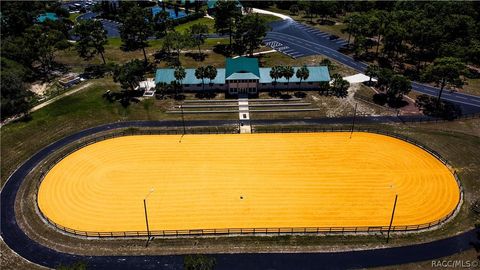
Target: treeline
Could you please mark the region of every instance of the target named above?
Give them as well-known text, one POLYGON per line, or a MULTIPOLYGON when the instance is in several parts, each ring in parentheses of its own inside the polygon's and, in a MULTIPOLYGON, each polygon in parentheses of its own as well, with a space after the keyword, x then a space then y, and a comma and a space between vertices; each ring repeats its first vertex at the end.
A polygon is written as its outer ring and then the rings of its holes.
POLYGON ((405 63, 413 65, 416 70, 420 70, 427 64, 439 57, 454 57, 462 60, 466 63, 480 64, 480 20, 479 16, 480 6, 477 2, 446 1, 438 2, 426 2, 401 1, 395 3, 391 9, 373 9, 361 12, 355 12, 349 15, 345 19, 346 26, 345 31, 352 39, 352 49, 357 56, 367 56, 371 53, 370 49, 375 46, 375 56, 387 59, 394 65, 405 63))
POLYGON ((59 2, 34 1, 30 2, 18 1, 3 1, 0 6, 1 18, 1 90, 1 121, 14 115, 25 113, 29 110, 33 93, 29 91, 27 83, 32 81, 39 76, 46 76, 55 64, 53 60, 55 51, 69 47, 67 40, 69 26, 74 24, 68 19, 69 13, 61 7, 59 2), (37 16, 46 12, 53 12, 62 20, 54 21, 47 20, 43 23, 36 23, 37 16))

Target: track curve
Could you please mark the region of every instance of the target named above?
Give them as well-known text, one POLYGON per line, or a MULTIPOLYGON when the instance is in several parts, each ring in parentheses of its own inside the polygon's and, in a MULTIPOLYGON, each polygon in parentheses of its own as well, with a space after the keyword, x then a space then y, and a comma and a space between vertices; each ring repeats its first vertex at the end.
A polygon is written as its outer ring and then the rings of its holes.
MULTIPOLYGON (((159 269, 181 269, 183 265, 183 256, 179 255, 151 256, 85 256, 69 254, 56 251, 40 244, 29 238, 18 226, 14 210, 15 197, 24 178, 35 166, 50 154, 60 148, 82 138, 93 134, 118 128, 137 127, 166 127, 180 126, 181 122, 173 121, 133 121, 129 122, 120 122, 98 126, 75 133, 51 144, 42 149, 26 161, 11 174, 1 191, 1 237, 10 248, 24 258, 34 263, 48 267, 55 267, 61 264, 67 265, 80 261, 85 261, 90 269, 159 269)), ((301 269, 319 269, 323 268, 332 269, 359 268, 408 263, 433 259, 454 254, 472 248, 472 243, 480 232, 480 229, 474 229, 449 238, 428 243, 399 247, 356 251, 325 253, 278 253, 256 254, 211 254, 217 261, 217 269, 301 269)), ((233 121, 198 121, 189 124, 207 126, 228 125, 233 121)))

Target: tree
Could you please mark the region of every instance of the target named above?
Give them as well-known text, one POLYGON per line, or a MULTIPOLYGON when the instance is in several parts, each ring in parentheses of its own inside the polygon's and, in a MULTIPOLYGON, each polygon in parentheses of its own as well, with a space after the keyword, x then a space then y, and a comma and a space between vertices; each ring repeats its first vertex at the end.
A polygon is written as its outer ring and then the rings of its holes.
POLYGON ((321 22, 322 24, 325 23, 325 19, 329 16, 332 16, 336 14, 337 8, 336 3, 332 1, 319 1, 315 3, 315 7, 314 10, 315 14, 319 14, 321 18, 321 22))
POLYGON ((433 81, 439 85, 440 89, 437 100, 437 105, 439 104, 441 97, 443 91, 445 86, 458 87, 463 86, 463 82, 461 78, 466 68, 464 63, 462 63, 459 59, 450 57, 445 57, 441 58, 436 58, 433 64, 427 67, 423 74, 423 79, 429 81, 433 81))
POLYGON ((186 0, 184 6, 184 10, 186 15, 189 15, 190 13, 190 1, 188 0, 186 0))
POLYGON ((30 101, 33 96, 32 92, 28 90, 24 82, 26 70, 19 64, 13 61, 2 58, 1 64, 2 68, 0 89, 1 99, 1 121, 9 117, 28 113, 28 112, 31 107, 30 101))
POLYGON ((214 66, 210 65, 206 66, 204 71, 205 73, 205 77, 209 79, 211 85, 212 81, 213 80, 216 78, 217 74, 217 70, 214 66))
POLYGON ((331 88, 336 96, 340 97, 344 97, 347 96, 348 92, 347 92, 350 85, 350 83, 342 78, 342 76, 338 74, 333 74, 332 76, 333 80, 331 88))
POLYGON ((383 52, 391 58, 395 59, 398 54, 402 52, 405 46, 404 43, 406 35, 406 30, 404 25, 401 22, 393 21, 388 23, 385 29, 383 46, 383 52))
POLYGON ((26 50, 33 53, 32 54, 36 56, 35 60, 38 60, 43 68, 43 69, 46 74, 51 68, 54 61, 55 52, 58 50, 62 50, 68 48, 69 44, 66 40, 65 36, 60 31, 51 29, 47 29, 39 25, 35 25, 27 29, 24 35, 25 41, 27 47, 26 50))
POLYGON ((221 0, 216 3, 216 8, 215 27, 216 31, 221 34, 229 34, 229 43, 231 48, 232 42, 232 37, 235 32, 235 28, 238 22, 242 15, 241 10, 236 1, 221 0))
POLYGON ((296 74, 296 76, 299 80, 300 78, 300 85, 302 81, 308 79, 309 75, 309 70, 305 65, 298 69, 297 68, 296 74))
POLYGON ((379 75, 380 68, 376 65, 372 64, 368 66, 365 72, 365 75, 369 76, 369 85, 371 85, 372 79, 374 77, 378 77, 379 75))
POLYGON ((170 53, 171 49, 175 51, 177 56, 177 64, 181 63, 180 62, 180 58, 181 50, 189 46, 190 46, 190 37, 188 34, 184 34, 174 31, 170 32, 165 36, 163 46, 165 50, 166 48, 169 53, 170 53))
POLYGON ((299 6, 295 4, 293 5, 291 5, 289 10, 290 14, 295 15, 297 15, 299 12, 299 6))
POLYGON ((299 3, 298 4, 300 9, 304 11, 306 16, 310 18, 310 23, 313 23, 313 17, 315 6, 315 5, 314 1, 299 1, 299 3))
POLYGON ((106 32, 101 22, 94 20, 82 20, 75 26, 74 30, 74 34, 78 36, 79 40, 75 44, 75 46, 79 55, 86 60, 91 59, 95 54, 100 54, 104 65, 106 62, 104 56, 105 46, 108 42, 106 32))
POLYGON ((275 88, 276 88, 277 80, 278 79, 282 77, 282 66, 275 66, 273 67, 272 67, 269 74, 270 76, 274 81, 273 83, 274 87, 275 88))
POLYGON ((390 85, 392 78, 394 75, 393 71, 390 69, 385 68, 381 68, 380 70, 379 68, 378 75, 377 86, 382 90, 383 90, 387 89, 390 85))
POLYGON ((202 55, 201 49, 201 45, 203 45, 205 41, 206 37, 206 34, 208 34, 209 29, 207 25, 198 23, 199 24, 195 24, 190 27, 189 32, 192 38, 192 43, 193 45, 198 47, 199 56, 200 55, 202 55))
POLYGON ((285 77, 287 80, 287 86, 288 88, 290 78, 292 78, 295 74, 293 67, 289 66, 284 66, 282 69, 281 74, 282 72, 282 77, 285 77))
POLYGON ((411 81, 402 75, 394 75, 391 80, 388 88, 386 92, 387 98, 388 98, 390 103, 392 104, 396 104, 398 102, 402 100, 403 96, 408 94, 411 90, 411 81))
POLYGON ((457 105, 449 101, 441 100, 439 104, 436 97, 425 95, 419 95, 416 99, 415 106, 419 108, 425 115, 436 117, 440 117, 444 119, 452 120, 458 117, 462 114, 461 108, 457 105))
POLYGON ((173 24, 172 21, 169 16, 169 13, 164 10, 162 10, 153 17, 153 30, 158 39, 159 38, 167 35, 168 31, 169 30, 173 28, 173 24))
POLYGON ((148 42, 148 38, 153 34, 152 23, 153 20, 151 10, 142 8, 137 6, 133 6, 125 15, 122 19, 122 25, 119 27, 120 35, 122 42, 122 49, 128 51, 141 49, 143 52, 145 63, 148 62, 146 54, 145 48, 149 46, 148 42))
POLYGON ((126 63, 122 66, 117 68, 114 72, 114 77, 113 75, 114 82, 119 82, 124 90, 129 90, 133 91, 139 84, 139 82, 145 80, 145 67, 141 60, 135 59, 126 63))
POLYGON ((202 66, 198 67, 195 71, 195 76, 197 79, 201 79, 202 81, 202 89, 204 92, 204 79, 207 77, 206 72, 206 68, 202 66))
POLYGON ((174 4, 174 9, 175 17, 178 18, 179 16, 179 6, 175 1, 174 4))
POLYGON ((184 78, 185 80, 186 74, 186 72, 184 68, 185 67, 179 66, 175 68, 174 75, 175 78, 179 84, 180 88, 181 87, 183 86, 182 82, 184 78))
POLYGON ((234 35, 235 43, 235 50, 240 56, 246 51, 249 55, 253 55, 254 50, 259 48, 262 43, 267 31, 266 21, 261 17, 257 14, 251 14, 244 16, 240 19, 236 30, 234 35))

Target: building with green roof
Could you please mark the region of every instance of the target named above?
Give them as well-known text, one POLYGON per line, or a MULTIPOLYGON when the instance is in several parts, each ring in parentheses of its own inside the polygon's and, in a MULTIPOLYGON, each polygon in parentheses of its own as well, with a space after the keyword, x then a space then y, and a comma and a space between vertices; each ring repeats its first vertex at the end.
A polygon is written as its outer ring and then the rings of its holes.
POLYGON ((36 21, 42 23, 45 22, 46 20, 57 21, 59 19, 57 15, 54 13, 49 12, 41 14, 36 18, 38 20, 36 21))
MULTIPOLYGON (((216 3, 217 5, 218 0, 207 0, 207 7, 209 11, 210 9, 210 12, 209 13, 216 8, 216 3)), ((243 7, 240 2, 241 1, 235 0, 234 1, 236 2, 236 6, 240 8, 244 8, 243 7)))
MULTIPOLYGON (((284 77, 275 80, 270 77, 270 67, 260 68, 258 62, 258 58, 239 57, 237 58, 226 58, 225 68, 217 68, 217 75, 213 80, 205 79, 202 87, 202 80, 195 77, 195 69, 185 69, 186 73, 185 79, 181 82, 184 90, 188 91, 197 92, 204 90, 209 90, 224 91, 229 95, 245 94, 256 95, 260 90, 283 89, 287 89, 294 88, 300 90, 317 90, 322 82, 330 82, 330 76, 327 66, 313 66, 307 67, 309 74, 308 78, 302 81, 294 75, 288 83, 284 77)), ((166 68, 157 69, 155 79, 155 84, 169 84, 175 81, 174 73, 175 69, 166 68)), ((293 67, 295 73, 300 67, 293 67)))

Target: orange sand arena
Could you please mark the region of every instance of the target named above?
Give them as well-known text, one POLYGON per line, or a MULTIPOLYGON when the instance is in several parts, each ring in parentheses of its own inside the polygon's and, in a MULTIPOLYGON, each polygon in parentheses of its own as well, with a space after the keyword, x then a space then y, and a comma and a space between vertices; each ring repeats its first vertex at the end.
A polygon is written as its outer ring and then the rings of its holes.
POLYGON ((147 205, 150 230, 175 230, 227 228, 329 227, 334 226, 388 226, 396 193, 398 200, 393 226, 425 224, 443 218, 454 210, 459 200, 459 188, 451 172, 440 161, 416 146, 388 136, 358 132, 349 140, 349 133, 334 132, 330 133, 190 135, 153 135, 120 137, 99 142, 76 151, 54 166, 42 182, 38 194, 38 205, 43 214, 56 223, 71 229, 97 232, 146 231, 143 200, 148 194, 147 205))

